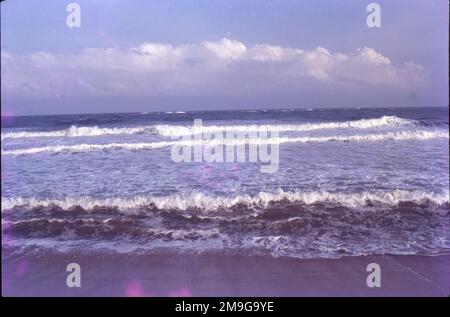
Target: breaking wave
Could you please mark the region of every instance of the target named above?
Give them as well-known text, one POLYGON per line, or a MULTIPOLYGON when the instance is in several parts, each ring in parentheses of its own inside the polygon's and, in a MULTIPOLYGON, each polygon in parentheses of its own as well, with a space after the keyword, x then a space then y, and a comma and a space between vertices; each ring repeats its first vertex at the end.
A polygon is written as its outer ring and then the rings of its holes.
POLYGON ((123 149, 132 150, 138 150, 162 148, 170 146, 192 146, 196 145, 213 146, 221 145, 236 146, 249 144, 258 145, 277 145, 287 143, 297 143, 336 142, 364 142, 387 141, 424 140, 436 138, 449 138, 449 132, 436 130, 434 131, 418 130, 420 131, 401 131, 376 134, 356 135, 351 135, 347 136, 343 135, 314 137, 310 136, 298 137, 247 138, 247 137, 231 139, 213 139, 199 140, 190 138, 171 141, 148 142, 138 143, 119 143, 97 144, 85 144, 49 146, 9 150, 2 150, 2 155, 18 155, 35 154, 45 152, 52 152, 56 153, 65 152, 86 152, 98 150, 123 149))
POLYGON ((271 124, 265 125, 257 125, 205 126, 201 127, 174 125, 160 125, 150 126, 128 127, 101 128, 97 126, 87 127, 72 126, 68 129, 53 131, 31 131, 9 132, 1 134, 1 139, 38 138, 67 137, 83 137, 113 135, 120 135, 150 133, 155 133, 164 136, 174 137, 202 133, 211 133, 223 131, 240 132, 259 132, 268 131, 287 132, 291 131, 295 132, 319 130, 326 129, 343 129, 347 128, 360 129, 365 129, 388 126, 398 126, 416 124, 416 121, 401 118, 394 116, 381 116, 383 117, 372 119, 362 119, 353 121, 320 123, 311 123, 291 125, 275 125, 271 124))
POLYGON ((2 199, 2 211, 12 210, 17 207, 28 209, 43 207, 58 207, 66 210, 76 207, 80 207, 85 210, 95 210, 99 208, 104 208, 124 210, 131 209, 186 210, 194 209, 198 210, 211 211, 241 208, 266 208, 275 203, 298 203, 306 205, 323 204, 332 204, 351 208, 366 207, 377 205, 397 206, 403 203, 410 203, 418 205, 429 205, 441 207, 448 207, 449 199, 449 191, 440 194, 432 192, 396 190, 384 192, 339 193, 317 191, 313 192, 287 191, 280 189, 273 192, 261 192, 256 195, 240 195, 232 197, 208 195, 200 192, 196 192, 189 194, 177 194, 166 196, 145 197, 139 196, 132 198, 118 198, 96 199, 90 197, 68 198, 58 200, 27 198, 18 197, 2 199))
POLYGON ((70 128, 62 130, 52 131, 27 131, 2 133, 1 138, 3 140, 9 138, 17 139, 22 138, 40 138, 63 137, 78 137, 95 136, 112 135, 135 134, 139 134, 151 129, 151 126, 145 127, 147 126, 128 128, 117 128, 119 127, 111 128, 100 128, 96 126, 90 127, 83 127, 71 126, 70 128))
POLYGON ((356 129, 367 129, 388 126, 398 126, 416 124, 416 121, 401 118, 394 116, 381 116, 383 117, 372 119, 363 119, 352 121, 321 123, 310 123, 290 125, 275 125, 271 124, 265 125, 247 125, 203 126, 199 127, 193 126, 188 127, 179 125, 158 125, 154 127, 155 130, 159 135, 175 137, 179 136, 206 133, 212 133, 225 131, 236 132, 262 132, 266 131, 283 132, 297 132, 330 129, 347 129, 351 128, 356 129))

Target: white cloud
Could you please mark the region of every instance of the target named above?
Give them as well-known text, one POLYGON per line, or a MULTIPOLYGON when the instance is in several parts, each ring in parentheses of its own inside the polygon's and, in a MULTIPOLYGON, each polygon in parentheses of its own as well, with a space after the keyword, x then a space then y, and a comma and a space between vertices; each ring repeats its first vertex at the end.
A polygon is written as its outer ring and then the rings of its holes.
POLYGON ((248 53, 248 58, 260 61, 267 62, 272 62, 285 60, 286 61, 291 60, 304 51, 298 49, 284 48, 279 46, 275 46, 266 44, 258 44, 251 48, 248 53))
POLYGON ((222 40, 214 42, 210 42, 206 41, 202 43, 205 48, 213 52, 217 57, 221 59, 225 59, 236 60, 243 57, 247 51, 247 47, 242 43, 238 41, 232 40, 224 38, 222 40))
POLYGON ((349 53, 334 53, 322 47, 307 51, 300 49, 264 44, 250 46, 238 41, 225 38, 218 41, 206 41, 199 44, 174 46, 160 43, 144 43, 128 49, 106 48, 86 48, 76 54, 66 54, 39 52, 26 55, 17 55, 2 51, 2 93, 11 96, 41 97, 122 95, 128 96, 183 95, 209 94, 219 93, 223 94, 288 93, 298 93, 305 89, 316 89, 319 94, 324 85, 349 86, 369 89, 374 86, 380 86, 392 89, 415 89, 424 85, 424 68, 411 62, 398 65, 392 64, 389 58, 371 48, 365 47, 349 53))
POLYGON ((379 65, 385 64, 386 65, 391 64, 390 60, 386 57, 381 54, 376 52, 373 48, 364 47, 363 49, 358 49, 358 53, 356 57, 359 60, 365 63, 379 65))

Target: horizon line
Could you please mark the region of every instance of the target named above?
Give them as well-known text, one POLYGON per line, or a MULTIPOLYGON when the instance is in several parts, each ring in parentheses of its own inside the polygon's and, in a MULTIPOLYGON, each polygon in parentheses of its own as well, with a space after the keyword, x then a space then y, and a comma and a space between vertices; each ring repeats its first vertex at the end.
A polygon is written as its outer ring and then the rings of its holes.
POLYGON ((446 106, 373 106, 339 107, 330 107, 326 106, 294 108, 262 108, 240 109, 211 109, 207 110, 203 109, 193 110, 181 110, 153 111, 111 112, 99 112, 77 113, 59 113, 37 114, 32 114, 26 115, 22 114, 18 115, 8 114, 1 113, 0 118, 17 117, 21 117, 54 116, 61 116, 84 115, 118 114, 183 114, 197 112, 213 112, 224 111, 228 112, 235 111, 241 112, 256 111, 276 111, 289 110, 287 111, 306 110, 310 109, 313 110, 338 110, 353 109, 357 110, 364 109, 387 109, 391 108, 395 109, 402 108, 450 108, 450 104, 446 106))

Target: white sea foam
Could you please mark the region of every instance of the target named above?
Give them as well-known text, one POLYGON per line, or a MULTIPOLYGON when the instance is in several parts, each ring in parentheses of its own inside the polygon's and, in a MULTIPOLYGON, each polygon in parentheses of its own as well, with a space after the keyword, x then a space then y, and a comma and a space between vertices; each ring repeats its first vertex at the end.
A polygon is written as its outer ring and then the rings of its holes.
POLYGON ((169 125, 156 125, 154 128, 159 135, 173 137, 203 133, 212 133, 224 131, 239 132, 261 132, 266 131, 289 132, 297 132, 330 129, 367 129, 388 126, 398 126, 415 124, 417 121, 400 118, 395 116, 381 116, 383 117, 372 119, 362 119, 353 121, 318 123, 292 124, 286 125, 275 125, 271 124, 265 125, 231 125, 215 126, 217 125, 197 127, 193 126, 169 125))
POLYGON ((19 155, 36 154, 46 152, 60 153, 63 152, 72 152, 76 153, 81 152, 87 152, 99 150, 122 149, 133 150, 137 150, 159 148, 170 146, 175 142, 172 141, 166 142, 161 142, 139 143, 119 143, 97 144, 80 144, 72 145, 50 146, 38 147, 22 149, 12 150, 2 150, 2 155, 19 155))
POLYGON ((9 150, 2 149, 2 155, 19 155, 36 154, 46 152, 52 152, 56 153, 65 152, 86 152, 98 150, 124 149, 129 150, 140 150, 161 148, 171 146, 192 146, 196 145, 213 146, 227 145, 228 146, 236 146, 248 144, 261 145, 271 144, 300 143, 341 142, 365 142, 388 141, 425 140, 436 138, 449 138, 449 131, 437 130, 432 131, 424 130, 416 131, 399 131, 376 134, 356 135, 341 135, 314 137, 309 136, 297 137, 250 138, 221 139, 214 139, 198 140, 194 139, 186 140, 183 139, 170 141, 131 143, 85 144, 49 146, 9 150))
POLYGON ((119 127, 111 128, 100 128, 96 126, 90 127, 82 127, 72 126, 69 128, 64 130, 50 131, 39 131, 33 132, 29 131, 11 132, 1 134, 1 139, 14 138, 12 139, 27 138, 41 138, 64 137, 79 137, 96 136, 111 135, 134 134, 139 134, 151 129, 151 126, 131 127, 117 128, 119 127))
POLYGON ((302 203, 308 205, 320 203, 331 203, 353 208, 364 207, 373 204, 395 206, 402 202, 423 203, 427 202, 440 206, 449 203, 449 193, 448 189, 439 194, 433 192, 396 190, 384 192, 338 193, 319 191, 312 192, 286 191, 279 189, 273 192, 261 192, 256 195, 238 195, 233 197, 209 195, 199 192, 188 194, 179 194, 157 197, 149 197, 139 196, 132 198, 119 198, 95 199, 90 197, 68 198, 61 200, 26 198, 19 197, 15 198, 2 198, 2 211, 10 210, 15 207, 23 207, 27 208, 57 206, 66 209, 77 206, 89 211, 99 207, 116 208, 123 210, 147 207, 155 207, 161 210, 178 210, 199 209, 207 211, 212 211, 230 208, 234 206, 244 205, 250 207, 266 207, 271 203, 285 201, 295 203, 302 203))
MULTIPOLYGON (((274 131, 283 132, 287 132, 291 131, 295 132, 319 130, 326 129, 344 129, 348 128, 357 129, 365 129, 388 126, 395 126, 410 125, 416 123, 415 121, 401 118, 394 116, 383 116, 383 117, 372 119, 364 119, 352 121, 321 123, 310 123, 300 124, 278 125, 271 124, 263 125, 233 125, 215 126, 217 125, 199 127, 175 125, 163 125, 149 126, 127 127, 101 128, 96 126, 90 127, 84 127, 72 126, 68 129, 52 131, 24 131, 1 133, 1 140, 9 138, 13 139, 26 138, 41 138, 64 137, 85 137, 111 135, 117 135, 136 134, 148 132, 155 132, 162 136, 174 137, 202 133, 212 133, 220 131, 243 132, 274 131)), ((181 114, 182 112, 174 112, 181 114)))

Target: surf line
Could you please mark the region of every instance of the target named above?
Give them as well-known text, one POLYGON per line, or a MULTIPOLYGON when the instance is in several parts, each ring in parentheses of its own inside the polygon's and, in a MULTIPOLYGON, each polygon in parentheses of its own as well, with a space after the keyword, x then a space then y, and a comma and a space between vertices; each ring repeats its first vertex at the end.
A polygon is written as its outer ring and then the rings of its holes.
POLYGON ((234 131, 226 128, 221 131, 209 132, 205 132, 203 128, 202 119, 194 119, 194 125, 193 129, 196 133, 182 136, 181 139, 173 136, 171 138, 183 142, 176 142, 172 145, 171 152, 171 157, 174 162, 179 163, 183 162, 188 163, 193 162, 224 163, 242 163, 246 162, 253 163, 261 163, 260 170, 261 173, 274 173, 278 171, 279 167, 279 144, 268 142, 269 138, 278 138, 279 134, 277 130, 264 129, 257 131, 234 131))

